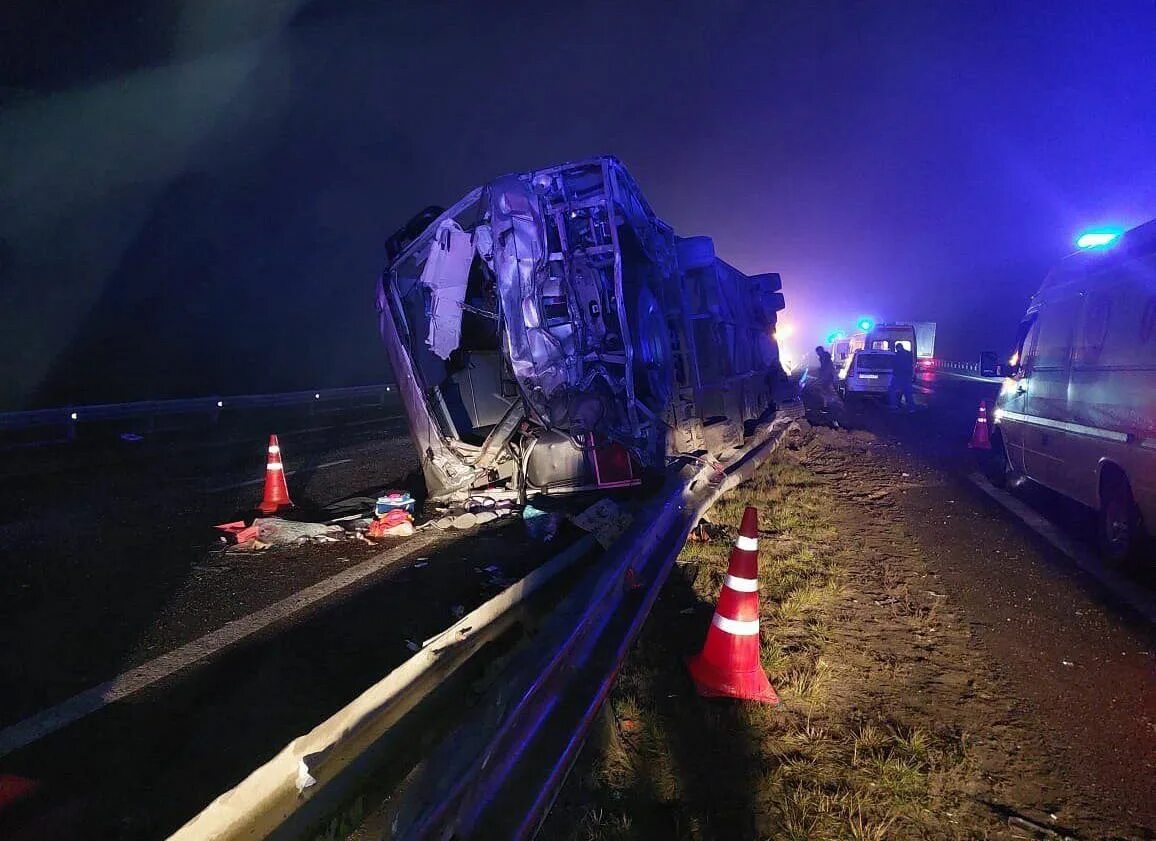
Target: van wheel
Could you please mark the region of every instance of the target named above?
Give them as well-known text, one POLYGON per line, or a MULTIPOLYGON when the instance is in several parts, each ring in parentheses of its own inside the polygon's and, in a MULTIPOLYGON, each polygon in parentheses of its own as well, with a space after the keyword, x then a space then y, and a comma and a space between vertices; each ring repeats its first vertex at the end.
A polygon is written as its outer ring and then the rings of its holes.
POLYGON ((995 488, 1003 489, 1012 483, 1014 470, 1007 457, 1001 434, 997 431, 991 436, 991 449, 980 455, 982 473, 995 488))
POLYGON ((1126 477, 1117 470, 1108 469, 1102 474, 1098 518, 1099 543, 1102 556, 1113 564, 1133 559, 1141 539, 1139 514, 1126 477))

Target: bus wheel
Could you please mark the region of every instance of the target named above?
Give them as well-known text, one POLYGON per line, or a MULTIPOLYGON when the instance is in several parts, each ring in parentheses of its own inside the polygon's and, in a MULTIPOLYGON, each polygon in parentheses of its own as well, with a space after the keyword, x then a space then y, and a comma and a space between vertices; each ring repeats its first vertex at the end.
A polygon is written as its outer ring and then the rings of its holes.
POLYGON ((1134 556, 1141 539, 1139 514, 1126 477, 1118 469, 1106 468, 1101 476, 1100 501, 1098 516, 1098 530, 1101 555, 1108 561, 1117 563, 1129 560, 1134 556))

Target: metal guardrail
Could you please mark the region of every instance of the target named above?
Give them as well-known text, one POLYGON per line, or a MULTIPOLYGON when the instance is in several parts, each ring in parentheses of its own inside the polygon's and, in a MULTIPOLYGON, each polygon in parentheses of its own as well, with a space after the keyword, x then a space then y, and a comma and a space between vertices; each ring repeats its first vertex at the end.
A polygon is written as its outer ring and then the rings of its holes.
MULTIPOLYGON (((794 405, 754 432, 740 456, 725 466, 705 462, 669 477, 663 489, 636 513, 634 524, 561 601, 551 600, 541 626, 506 666, 495 673, 480 707, 470 707, 437 738, 442 745, 411 771, 402 756, 390 756, 388 739, 411 727, 424 727, 420 719, 405 724, 432 690, 485 640, 493 637, 503 616, 537 588, 531 580, 553 572, 543 567, 461 620, 329 720, 297 740, 186 824, 173 838, 224 841, 255 838, 292 839, 311 837, 384 766, 401 761, 405 778, 390 796, 390 837, 526 838, 535 832, 567 774, 629 648, 665 580, 689 529, 719 496, 750 476, 803 411, 794 405)), ((559 556, 546 567, 569 565, 573 560, 559 556)), ((562 555, 578 555, 577 546, 562 555)))
POLYGON ((265 394, 220 396, 216 395, 196 398, 85 405, 16 412, 0 413, 0 431, 14 431, 56 428, 64 430, 66 438, 73 439, 80 424, 132 419, 154 419, 158 417, 183 415, 207 418, 210 423, 216 423, 222 414, 263 409, 353 402, 363 400, 383 404, 397 393, 394 383, 265 394))
POLYGON ((575 593, 582 606, 575 622, 567 599, 555 607, 557 622, 542 629, 533 648, 505 673, 501 688, 490 694, 487 709, 464 723, 411 778, 410 791, 400 796, 390 836, 408 841, 431 838, 532 838, 540 827, 573 764, 627 654, 660 591, 689 530, 721 495, 745 480, 772 451, 802 411, 794 410, 781 414, 755 436, 743 457, 720 472, 715 467, 672 478, 653 504, 605 557, 597 582, 588 593, 575 593))

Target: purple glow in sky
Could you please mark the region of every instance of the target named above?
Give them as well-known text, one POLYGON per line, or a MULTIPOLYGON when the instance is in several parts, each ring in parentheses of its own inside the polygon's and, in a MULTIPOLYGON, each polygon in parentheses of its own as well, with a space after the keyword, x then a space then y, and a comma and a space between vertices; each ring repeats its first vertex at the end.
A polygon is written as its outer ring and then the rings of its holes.
POLYGON ((720 255, 745 271, 781 271, 794 335, 815 343, 869 312, 878 320, 935 320, 942 352, 960 357, 1004 345, 1048 264, 1071 250, 1077 233, 1094 226, 1131 226, 1156 215, 1156 7, 1148 0, 1096 5, 1028 0, 1016 3, 579 2, 502 8, 491 4, 190 0, 116 5, 19 1, 0 12, 9 39, 0 121, 0 355, 13 362, 0 392, 0 406, 334 386, 388 377, 370 302, 386 236, 428 203, 447 203, 494 175, 606 152, 623 159, 655 207, 681 234, 713 234, 720 255))

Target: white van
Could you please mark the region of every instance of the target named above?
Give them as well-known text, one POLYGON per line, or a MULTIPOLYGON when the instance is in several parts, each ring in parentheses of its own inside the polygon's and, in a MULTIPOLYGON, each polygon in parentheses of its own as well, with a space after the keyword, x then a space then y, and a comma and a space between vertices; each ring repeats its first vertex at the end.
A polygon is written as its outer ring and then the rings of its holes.
POLYGON ((1110 249, 1072 254, 1049 274, 1021 322, 1010 364, 1010 375, 1004 382, 994 410, 992 479, 1003 484, 1009 475, 1019 474, 1097 510, 1102 553, 1112 561, 1136 556, 1156 519, 1156 224, 1154 220, 1123 234, 1110 249))

